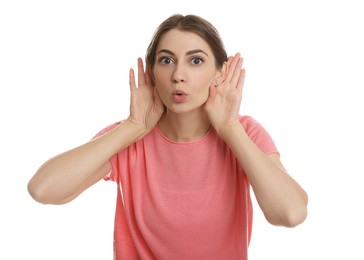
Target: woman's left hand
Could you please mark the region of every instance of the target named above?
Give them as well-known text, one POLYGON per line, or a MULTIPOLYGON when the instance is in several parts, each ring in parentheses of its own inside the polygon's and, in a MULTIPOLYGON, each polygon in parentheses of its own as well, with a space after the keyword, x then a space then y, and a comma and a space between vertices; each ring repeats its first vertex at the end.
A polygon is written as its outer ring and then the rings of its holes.
POLYGON ((227 61, 227 70, 225 78, 222 83, 210 86, 209 98, 205 104, 205 109, 212 125, 221 136, 224 136, 224 132, 228 130, 232 125, 239 123, 239 113, 245 76, 245 70, 242 66, 243 62, 243 58, 240 57, 240 53, 237 53, 234 57, 230 56, 227 61))

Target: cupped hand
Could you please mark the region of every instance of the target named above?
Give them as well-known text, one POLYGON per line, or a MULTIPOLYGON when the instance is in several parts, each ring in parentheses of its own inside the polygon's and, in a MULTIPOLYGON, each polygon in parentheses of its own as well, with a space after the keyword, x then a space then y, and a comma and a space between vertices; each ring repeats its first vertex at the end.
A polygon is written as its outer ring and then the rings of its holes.
POLYGON ((234 56, 230 56, 227 61, 227 71, 224 80, 219 85, 210 85, 209 97, 205 105, 205 109, 212 125, 220 135, 223 135, 225 130, 226 130, 233 125, 239 123, 239 113, 245 76, 245 69, 242 67, 243 63, 243 58, 240 57, 240 53, 238 53, 234 56))
POLYGON ((144 71, 144 67, 142 59, 138 57, 138 85, 136 85, 134 69, 130 69, 129 76, 129 82, 131 95, 130 108, 130 115, 128 119, 130 121, 138 126, 144 127, 146 131, 150 131, 158 122, 164 111, 164 105, 162 102, 156 89, 152 84, 147 65, 146 71, 144 71))

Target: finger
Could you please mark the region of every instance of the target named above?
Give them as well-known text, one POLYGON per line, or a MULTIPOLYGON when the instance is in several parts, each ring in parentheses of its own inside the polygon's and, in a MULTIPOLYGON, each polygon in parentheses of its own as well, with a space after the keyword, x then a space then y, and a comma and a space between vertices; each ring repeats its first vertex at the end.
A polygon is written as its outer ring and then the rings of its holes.
POLYGON ((138 58, 138 87, 142 87, 140 86, 146 85, 146 82, 144 69, 143 60, 140 58, 138 58))
POLYGON ((243 62, 243 58, 239 58, 238 62, 237 63, 233 73, 234 73, 231 79, 231 82, 230 82, 232 86, 237 88, 238 87, 238 83, 241 75, 242 66, 243 62))
POLYGON ((240 57, 240 53, 236 53, 232 60, 231 61, 228 67, 228 71, 227 78, 226 77, 227 82, 230 82, 234 75, 236 67, 238 64, 240 57))
POLYGON ((148 63, 146 64, 146 68, 145 75, 146 83, 148 86, 152 86, 153 85, 152 82, 150 72, 150 67, 148 63))
POLYGON ((226 67, 227 65, 227 71, 224 81, 230 82, 228 81, 231 79, 228 79, 228 76, 230 69, 231 64, 234 58, 234 56, 229 56, 227 62, 226 67))
POLYGON ((135 82, 135 77, 134 70, 131 68, 129 71, 129 80, 130 90, 132 91, 137 88, 135 82))
POLYGON ((233 56, 229 56, 227 60, 227 67, 229 67, 234 57, 233 56))
POLYGON ((158 106, 164 106, 164 105, 161 99, 157 90, 157 88, 154 88, 154 94, 155 104, 158 106))
POLYGON ((243 67, 240 71, 240 74, 239 79, 237 85, 237 89, 238 91, 242 91, 243 89, 244 84, 245 80, 245 70, 243 67))
POLYGON ((208 100, 214 101, 217 95, 218 88, 214 85, 211 85, 209 89, 209 98, 208 100))

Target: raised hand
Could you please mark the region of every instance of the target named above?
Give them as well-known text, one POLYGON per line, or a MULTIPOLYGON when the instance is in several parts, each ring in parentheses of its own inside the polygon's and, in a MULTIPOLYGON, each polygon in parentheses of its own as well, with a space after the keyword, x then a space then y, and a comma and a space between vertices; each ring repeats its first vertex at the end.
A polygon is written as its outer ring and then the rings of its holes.
POLYGON ((130 115, 128 119, 130 121, 138 126, 144 127, 146 131, 149 131, 156 125, 164 111, 164 106, 155 87, 152 84, 147 65, 146 71, 144 71, 144 67, 142 59, 138 57, 138 85, 136 85, 135 78, 135 74, 133 69, 130 69, 129 76, 129 82, 131 94, 130 109, 130 115))
POLYGON ((243 60, 240 56, 240 52, 233 56, 229 56, 227 63, 227 70, 225 78, 222 83, 210 86, 209 98, 205 104, 205 109, 211 123, 218 133, 222 136, 224 131, 234 124, 239 123, 239 113, 245 76, 245 69, 242 68, 243 60))

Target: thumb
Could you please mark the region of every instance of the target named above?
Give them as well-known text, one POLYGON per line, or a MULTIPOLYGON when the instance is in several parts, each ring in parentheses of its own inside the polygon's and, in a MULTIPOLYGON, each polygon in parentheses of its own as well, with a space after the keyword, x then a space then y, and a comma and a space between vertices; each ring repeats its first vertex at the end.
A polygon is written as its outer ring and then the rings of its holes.
POLYGON ((214 85, 210 85, 209 90, 209 95, 207 100, 204 106, 207 111, 208 111, 212 108, 213 104, 215 101, 217 94, 217 87, 214 85))
POLYGON ((217 86, 216 86, 212 84, 211 86, 210 84, 209 93, 209 100, 214 101, 216 97, 217 93, 217 86))
POLYGON ((155 105, 157 105, 159 107, 163 107, 164 105, 161 99, 157 90, 158 89, 154 87, 154 95, 155 105))

